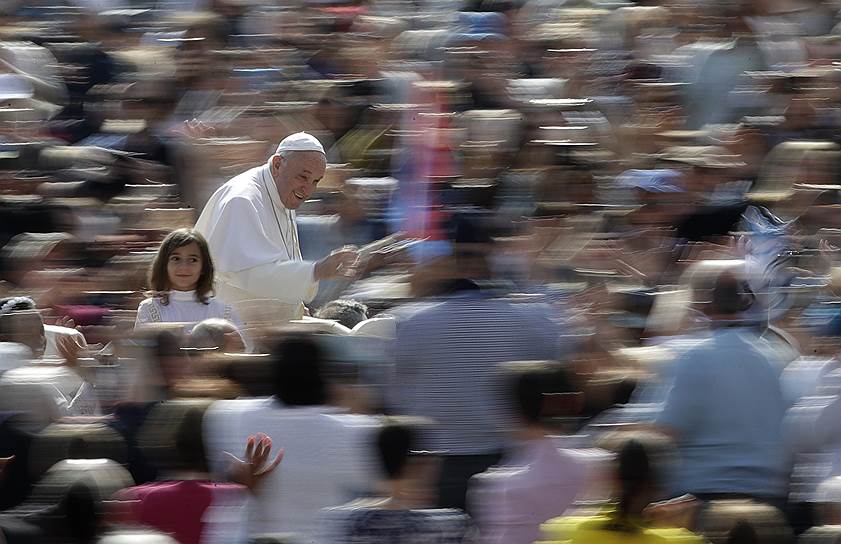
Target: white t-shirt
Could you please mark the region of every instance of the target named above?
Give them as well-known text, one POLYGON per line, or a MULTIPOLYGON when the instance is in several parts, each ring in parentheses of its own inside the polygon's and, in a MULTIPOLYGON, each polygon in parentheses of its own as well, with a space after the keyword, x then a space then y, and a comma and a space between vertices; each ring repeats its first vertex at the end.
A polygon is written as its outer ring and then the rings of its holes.
POLYGON ((196 299, 195 291, 173 291, 169 292, 169 303, 164 305, 160 297, 147 298, 139 304, 135 327, 153 323, 184 323, 188 331, 196 324, 207 319, 218 318, 229 320, 241 330, 242 324, 239 318, 231 307, 220 300, 210 296, 206 305, 196 299))

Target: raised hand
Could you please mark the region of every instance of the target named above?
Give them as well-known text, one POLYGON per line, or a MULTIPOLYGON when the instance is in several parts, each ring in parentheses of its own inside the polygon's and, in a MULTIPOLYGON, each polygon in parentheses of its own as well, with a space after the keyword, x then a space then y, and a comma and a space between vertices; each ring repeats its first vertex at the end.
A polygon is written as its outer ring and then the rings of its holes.
POLYGON ((261 432, 254 436, 249 436, 246 444, 245 459, 240 459, 227 451, 223 453, 230 458, 231 466, 229 473, 230 480, 245 486, 253 491, 263 480, 277 468, 283 458, 284 450, 280 450, 274 460, 267 464, 271 452, 272 444, 271 438, 261 432))

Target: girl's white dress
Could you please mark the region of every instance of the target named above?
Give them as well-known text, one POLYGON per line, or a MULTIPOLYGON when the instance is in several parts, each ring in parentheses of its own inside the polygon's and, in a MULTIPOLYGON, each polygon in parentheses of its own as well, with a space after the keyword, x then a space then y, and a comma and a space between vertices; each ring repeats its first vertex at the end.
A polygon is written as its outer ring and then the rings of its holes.
POLYGON ((196 300, 195 291, 181 291, 171 290, 169 294, 169 303, 164 305, 159 297, 148 298, 139 304, 135 327, 152 323, 183 323, 189 332, 195 324, 210 318, 218 318, 225 319, 231 322, 241 331, 243 327, 243 323, 231 307, 220 300, 213 297, 208 297, 208 303, 204 304, 196 300))

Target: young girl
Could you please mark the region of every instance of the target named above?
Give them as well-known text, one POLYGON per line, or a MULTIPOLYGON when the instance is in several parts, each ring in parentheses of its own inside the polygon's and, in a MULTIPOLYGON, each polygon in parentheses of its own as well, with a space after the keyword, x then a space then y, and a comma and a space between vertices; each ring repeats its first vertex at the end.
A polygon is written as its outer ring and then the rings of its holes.
POLYGON ((212 297, 214 273, 213 265, 206 240, 198 232, 191 229, 179 229, 171 233, 165 238, 151 267, 149 277, 149 297, 139 304, 136 326, 153 323, 183 323, 190 328, 195 324, 211 318, 219 318, 231 321, 241 330, 243 325, 230 306, 219 300, 212 297))

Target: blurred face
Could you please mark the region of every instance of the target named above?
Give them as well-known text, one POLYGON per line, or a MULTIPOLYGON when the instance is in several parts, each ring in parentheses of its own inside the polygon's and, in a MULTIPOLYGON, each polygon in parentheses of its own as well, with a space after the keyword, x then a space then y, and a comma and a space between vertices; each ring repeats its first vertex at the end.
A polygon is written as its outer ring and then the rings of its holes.
POLYGON ((316 189, 318 183, 324 175, 326 170, 326 159, 322 153, 315 151, 302 151, 290 153, 286 158, 277 155, 273 156, 271 164, 271 171, 282 203, 288 209, 295 210, 308 199, 312 196, 316 189))
POLYGON ((42 356, 46 345, 46 340, 44 329, 43 322, 37 311, 23 311, 16 312, 3 316, 3 319, 7 321, 8 336, 3 341, 18 343, 29 347, 32 351, 34 356, 38 358, 42 356))
POLYGON ((178 248, 171 253, 167 263, 167 272, 171 288, 180 291, 189 291, 195 289, 202 272, 203 266, 201 253, 199 248, 195 241, 178 248))

